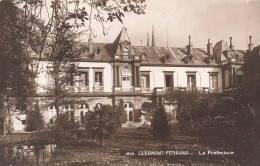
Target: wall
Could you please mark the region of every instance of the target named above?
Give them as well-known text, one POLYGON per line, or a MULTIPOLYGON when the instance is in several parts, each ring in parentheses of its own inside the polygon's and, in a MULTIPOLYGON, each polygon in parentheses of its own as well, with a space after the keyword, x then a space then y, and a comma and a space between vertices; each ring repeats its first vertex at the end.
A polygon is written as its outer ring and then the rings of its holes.
MULTIPOLYGON (((98 68, 104 68, 103 71, 103 80, 104 92, 112 92, 113 83, 112 68, 112 67, 110 63, 96 62, 77 62, 79 68, 80 67, 89 68, 89 84, 90 92, 93 92, 94 80, 94 74, 93 69, 98 68)), ((47 70, 47 66, 51 66, 46 63, 48 62, 40 62, 39 69, 39 74, 35 81, 37 81, 39 85, 38 90, 38 92, 46 92, 46 88, 43 87, 46 86, 48 82, 47 70)))
POLYGON ((174 71, 174 80, 173 78, 174 83, 174 87, 187 87, 187 73, 185 72, 196 72, 196 84, 198 88, 207 87, 209 87, 209 72, 218 72, 218 88, 222 93, 222 73, 221 68, 205 67, 169 67, 151 66, 141 66, 140 69, 141 73, 143 71, 150 71, 150 88, 152 89, 156 87, 165 87, 164 75, 164 71, 174 71))

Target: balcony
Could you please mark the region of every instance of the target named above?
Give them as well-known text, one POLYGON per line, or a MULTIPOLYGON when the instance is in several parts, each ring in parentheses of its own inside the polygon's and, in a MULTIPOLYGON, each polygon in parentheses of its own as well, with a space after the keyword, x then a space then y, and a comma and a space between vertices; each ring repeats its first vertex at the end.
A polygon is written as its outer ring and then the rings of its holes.
POLYGON ((82 86, 84 87, 79 87, 78 90, 80 92, 89 92, 89 86, 82 86))
POLYGON ((119 59, 122 60, 127 61, 138 60, 136 61, 140 60, 140 56, 138 55, 115 55, 115 59, 119 59))
POLYGON ((195 91, 205 93, 205 92, 208 93, 219 93, 219 89, 212 89, 208 87, 191 87, 193 88, 185 87, 173 87, 175 88, 171 87, 157 87, 155 88, 154 89, 155 93, 159 94, 163 94, 168 92, 179 91, 195 91))
POLYGON ((150 93, 151 92, 151 88, 146 88, 142 87, 142 93, 150 93))
POLYGON ((93 88, 93 92, 103 92, 104 91, 104 87, 102 86, 94 86, 93 88))
POLYGON ((127 92, 136 93, 141 93, 142 92, 142 88, 138 86, 137 87, 135 86, 123 87, 125 86, 121 87, 117 86, 118 87, 114 87, 114 91, 115 93, 124 92, 129 93, 127 92))
POLYGON ((135 90, 134 87, 135 86, 124 87, 124 85, 121 89, 122 91, 129 92, 133 92, 135 90))

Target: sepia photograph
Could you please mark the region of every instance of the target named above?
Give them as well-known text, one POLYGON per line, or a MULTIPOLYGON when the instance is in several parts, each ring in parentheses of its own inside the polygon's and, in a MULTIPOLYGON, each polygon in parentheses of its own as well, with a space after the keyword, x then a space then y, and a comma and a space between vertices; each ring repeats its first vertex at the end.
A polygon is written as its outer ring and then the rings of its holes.
POLYGON ((165 166, 260 166, 260 160, 260 0, 0 0, 0 166, 165 166))

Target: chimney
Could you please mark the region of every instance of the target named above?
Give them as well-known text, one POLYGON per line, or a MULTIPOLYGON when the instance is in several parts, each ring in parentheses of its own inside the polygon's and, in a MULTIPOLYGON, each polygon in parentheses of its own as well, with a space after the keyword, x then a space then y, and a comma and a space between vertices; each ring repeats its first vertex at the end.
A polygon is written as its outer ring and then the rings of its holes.
POLYGON ((210 37, 208 40, 207 49, 208 56, 213 55, 213 45, 210 41, 210 37))
POLYGON ((230 47, 232 51, 234 49, 234 45, 232 45, 232 37, 230 37, 230 47))
POLYGON ((191 43, 191 36, 189 34, 189 45, 187 45, 187 51, 188 55, 191 55, 192 53, 192 49, 193 45, 191 43))
POLYGON ((208 40, 207 48, 207 52, 209 59, 209 63, 214 63, 215 57, 214 59, 213 50, 213 45, 210 41, 210 37, 208 40))
POLYGON ((93 53, 93 43, 91 35, 91 33, 89 33, 89 37, 88 42, 89 53, 93 53))
POLYGON ((251 40, 252 40, 252 36, 249 36, 249 39, 248 50, 251 51, 253 50, 253 44, 251 40))
POLYGON ((147 33, 147 47, 149 47, 150 46, 149 41, 149 33, 147 33))
POLYGON ((154 30, 154 26, 153 24, 152 31, 152 47, 155 47, 155 41, 154 30))

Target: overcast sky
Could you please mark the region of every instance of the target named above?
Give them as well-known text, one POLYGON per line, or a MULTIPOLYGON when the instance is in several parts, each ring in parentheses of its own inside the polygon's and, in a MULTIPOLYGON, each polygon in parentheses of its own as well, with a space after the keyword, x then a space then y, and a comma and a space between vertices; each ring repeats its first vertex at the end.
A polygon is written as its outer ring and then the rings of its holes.
POLYGON ((96 32, 97 36, 94 40, 96 42, 113 42, 124 25, 127 29, 128 34, 133 45, 141 45, 141 39, 143 47, 147 42, 147 34, 149 31, 151 44, 151 40, 152 24, 155 28, 155 34, 156 46, 167 46, 167 28, 168 30, 168 43, 169 47, 185 47, 188 43, 188 36, 191 35, 191 41, 194 48, 206 48, 208 38, 210 38, 213 44, 221 40, 229 41, 229 37, 233 36, 233 44, 236 49, 247 49, 248 40, 248 36, 252 34, 252 40, 255 46, 259 44, 260 38, 260 1, 232 0, 222 0, 220 1, 214 0, 146 0, 147 7, 145 15, 138 16, 133 14, 124 16, 124 24, 118 22, 113 22, 110 26, 111 28, 107 36, 103 36, 101 32, 96 32))

